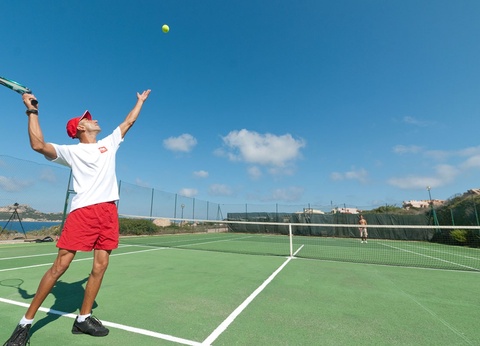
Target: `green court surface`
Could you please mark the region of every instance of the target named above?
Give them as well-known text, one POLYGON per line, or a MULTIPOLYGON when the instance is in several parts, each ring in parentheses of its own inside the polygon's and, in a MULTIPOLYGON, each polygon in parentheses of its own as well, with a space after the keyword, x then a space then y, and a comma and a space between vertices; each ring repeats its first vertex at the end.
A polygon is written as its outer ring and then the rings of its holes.
MULTIPOLYGON (((104 339, 71 334, 73 319, 81 303, 86 280, 91 267, 91 253, 78 253, 75 260, 48 297, 37 314, 32 330, 31 345, 413 345, 480 345, 480 331, 478 324, 480 273, 474 270, 446 270, 359 263, 357 258, 344 262, 287 256, 283 252, 288 243, 282 238, 269 238, 268 242, 251 242, 248 235, 219 236, 193 234, 161 237, 143 237, 124 239, 119 249, 114 252, 93 312, 111 331, 104 339), (255 254, 257 250, 247 251, 223 252, 229 249, 234 250, 240 246, 253 249, 263 247, 255 254)), ((41 278, 57 255, 54 243, 20 243, 16 244, 0 244, 0 342, 6 340, 24 313, 41 278)), ((357 245, 336 251, 369 251, 357 245)), ((304 250, 314 251, 299 243, 294 245, 300 256, 304 250)), ((382 244, 369 241, 368 245, 384 248, 382 244)))

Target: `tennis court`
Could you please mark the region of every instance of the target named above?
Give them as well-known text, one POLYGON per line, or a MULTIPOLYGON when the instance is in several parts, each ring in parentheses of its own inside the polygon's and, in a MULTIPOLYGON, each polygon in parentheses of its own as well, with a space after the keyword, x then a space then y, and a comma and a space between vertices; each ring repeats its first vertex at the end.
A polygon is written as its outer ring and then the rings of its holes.
MULTIPOLYGON (((477 249, 459 256, 457 250, 448 253, 449 247, 435 244, 373 240, 361 245, 358 240, 317 237, 297 237, 291 245, 288 236, 229 233, 123 237, 120 248, 112 254, 110 266, 97 299, 94 312, 110 329, 110 334, 104 338, 70 334, 70 330, 82 299, 84 286, 91 267, 91 253, 80 253, 44 303, 37 315, 32 330, 31 345, 317 345, 480 345, 480 331, 477 326, 480 298, 478 294, 480 265, 477 249), (427 262, 442 263, 442 269, 419 268, 417 256, 427 262), (289 256, 290 245, 294 250, 294 257, 289 256)), ((31 300, 41 277, 56 256, 54 243, 22 243, 0 245, 0 304, 2 309, 0 338, 7 339, 31 300)))

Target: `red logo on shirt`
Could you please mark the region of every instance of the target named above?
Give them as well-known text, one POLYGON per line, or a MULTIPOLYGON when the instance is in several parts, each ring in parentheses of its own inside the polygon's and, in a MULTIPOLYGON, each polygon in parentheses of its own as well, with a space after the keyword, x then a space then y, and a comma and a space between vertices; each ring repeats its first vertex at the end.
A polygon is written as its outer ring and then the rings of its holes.
POLYGON ((105 153, 108 149, 104 146, 97 148, 99 149, 101 153, 105 153))

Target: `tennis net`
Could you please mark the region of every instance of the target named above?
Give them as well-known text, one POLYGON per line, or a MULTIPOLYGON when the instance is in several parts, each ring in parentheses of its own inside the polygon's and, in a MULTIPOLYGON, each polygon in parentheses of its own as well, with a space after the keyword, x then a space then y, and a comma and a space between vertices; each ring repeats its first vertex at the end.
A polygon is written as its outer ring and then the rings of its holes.
MULTIPOLYGON (((310 224, 270 222, 193 220, 177 219, 161 219, 164 226, 151 231, 149 235, 128 236, 124 235, 120 239, 122 245, 149 247, 164 247, 261 255, 287 256, 323 260, 412 267, 469 271, 480 271, 480 228, 472 226, 383 225, 368 225, 368 238, 362 242, 358 225, 346 224, 310 224)), ((120 221, 127 219, 143 219, 155 222, 159 218, 134 217, 122 215, 120 221)), ((122 229, 121 234, 135 233, 122 229)))

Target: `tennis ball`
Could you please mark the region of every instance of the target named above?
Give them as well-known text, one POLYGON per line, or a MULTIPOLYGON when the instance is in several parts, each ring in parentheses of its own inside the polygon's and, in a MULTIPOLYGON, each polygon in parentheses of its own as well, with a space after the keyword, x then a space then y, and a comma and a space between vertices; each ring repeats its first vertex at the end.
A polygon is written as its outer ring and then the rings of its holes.
POLYGON ((169 31, 169 26, 165 24, 162 26, 162 30, 164 33, 168 33, 169 31))

